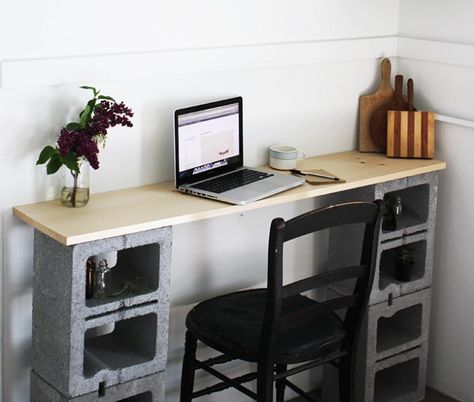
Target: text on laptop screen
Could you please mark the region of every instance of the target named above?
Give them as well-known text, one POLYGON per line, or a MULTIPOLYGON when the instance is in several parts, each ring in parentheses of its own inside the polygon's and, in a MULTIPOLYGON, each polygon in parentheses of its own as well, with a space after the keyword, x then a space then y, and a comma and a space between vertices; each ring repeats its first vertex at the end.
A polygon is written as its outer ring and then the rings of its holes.
POLYGON ((179 154, 179 164, 178 168, 180 174, 184 173, 193 175, 205 172, 217 168, 228 165, 234 158, 239 156, 239 104, 236 103, 189 113, 178 116, 177 123, 178 128, 179 154))

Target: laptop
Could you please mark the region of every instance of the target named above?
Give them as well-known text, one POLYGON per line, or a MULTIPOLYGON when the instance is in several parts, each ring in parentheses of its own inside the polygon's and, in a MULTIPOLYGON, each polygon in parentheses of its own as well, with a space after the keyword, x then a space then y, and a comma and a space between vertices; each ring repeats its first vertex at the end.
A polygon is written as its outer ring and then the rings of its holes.
POLYGON ((186 193, 238 205, 243 205, 281 192, 303 184, 304 179, 290 175, 268 172, 243 166, 244 155, 243 151, 242 102, 241 96, 229 99, 175 110, 175 180, 177 189, 186 193))

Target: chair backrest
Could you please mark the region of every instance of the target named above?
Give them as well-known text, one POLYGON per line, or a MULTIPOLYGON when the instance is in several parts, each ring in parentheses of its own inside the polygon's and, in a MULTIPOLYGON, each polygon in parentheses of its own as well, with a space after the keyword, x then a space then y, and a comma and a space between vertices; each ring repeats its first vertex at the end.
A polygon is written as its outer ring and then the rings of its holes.
POLYGON ((268 291, 264 322, 260 340, 260 351, 269 357, 275 349, 276 336, 280 323, 282 299, 345 280, 357 279, 352 294, 338 297, 313 305, 308 311, 298 312, 298 315, 324 313, 347 308, 344 320, 344 328, 348 339, 354 338, 361 324, 362 317, 367 305, 374 278, 378 237, 380 232, 383 204, 382 200, 373 202, 351 202, 330 206, 315 210, 286 221, 281 218, 275 218, 271 223, 268 253, 268 291), (304 235, 343 225, 365 224, 360 264, 355 266, 342 267, 306 278, 283 286, 283 255, 284 243, 304 235))

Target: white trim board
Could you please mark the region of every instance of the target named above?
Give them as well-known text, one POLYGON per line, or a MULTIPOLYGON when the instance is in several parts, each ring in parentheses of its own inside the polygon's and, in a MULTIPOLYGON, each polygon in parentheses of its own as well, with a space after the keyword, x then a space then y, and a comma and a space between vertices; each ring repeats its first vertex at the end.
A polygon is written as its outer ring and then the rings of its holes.
POLYGON ((333 62, 340 62, 388 57, 397 57, 397 36, 304 42, 213 48, 190 49, 128 54, 88 56, 24 60, 6 60, 0 64, 0 90, 20 87, 43 86, 102 81, 168 74, 273 68, 333 62))
POLYGON ((413 38, 399 37, 398 40, 398 49, 397 56, 401 58, 446 64, 474 68, 474 45, 469 45, 429 40, 417 39, 413 38))
POLYGON ((474 121, 465 119, 457 118, 440 114, 435 114, 435 120, 442 122, 470 128, 474 128, 474 121))
POLYGON ((474 68, 474 46, 470 45, 395 36, 380 37, 255 45, 213 48, 187 49, 152 52, 53 58, 42 59, 8 60, 0 61, 0 89, 34 86, 43 86, 124 79, 165 74, 171 74, 287 67, 289 66, 371 59, 383 57, 395 57, 474 68))

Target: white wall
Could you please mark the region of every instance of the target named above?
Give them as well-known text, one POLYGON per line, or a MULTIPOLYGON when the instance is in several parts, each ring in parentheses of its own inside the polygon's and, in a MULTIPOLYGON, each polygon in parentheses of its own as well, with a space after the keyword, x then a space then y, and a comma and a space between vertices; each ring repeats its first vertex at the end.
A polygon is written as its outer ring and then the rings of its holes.
MULTIPOLYGON (((111 131, 107 147, 101 154, 101 169, 92 175, 92 191, 97 192, 167 180, 172 178, 172 112, 177 107, 239 94, 244 97, 244 123, 248 164, 265 164, 267 146, 280 142, 296 145, 310 155, 354 149, 357 143, 356 133, 358 95, 373 89, 378 72, 378 57, 397 55, 395 35, 398 28, 398 1, 389 0, 301 1, 294 3, 283 1, 218 0, 153 2, 134 4, 122 0, 78 3, 50 0, 35 2, 30 0, 2 4, 0 11, 0 137, 2 230, 3 326, 3 401, 24 402, 28 400, 31 324, 32 230, 11 215, 11 206, 39 201, 50 197, 57 180, 46 176, 43 168, 34 167, 37 155, 43 145, 54 142, 60 127, 79 111, 88 95, 77 88, 80 84, 92 84, 131 106, 135 112, 133 129, 116 129, 111 131)), ((265 276, 266 235, 271 218, 278 215, 289 217, 313 207, 311 200, 259 211, 175 227, 174 235, 168 400, 176 400, 183 340, 183 318, 189 304, 214 294, 261 283, 265 276)), ((228 399, 241 400, 237 393, 228 399)))
MULTIPOLYGON (((447 161, 447 169, 441 176, 439 187, 438 220, 433 281, 432 315, 428 369, 428 384, 463 401, 474 401, 474 387, 472 372, 474 368, 474 348, 471 343, 474 338, 474 272, 473 268, 474 252, 473 246, 474 230, 474 202, 472 152, 474 148, 474 129, 440 122, 437 126, 437 157, 447 161)), ((400 34, 406 37, 423 39, 429 42, 407 40, 402 42, 399 51, 399 71, 415 79, 415 106, 474 121, 474 31, 471 24, 474 19, 474 2, 467 0, 449 2, 438 0, 400 0, 400 34)))

